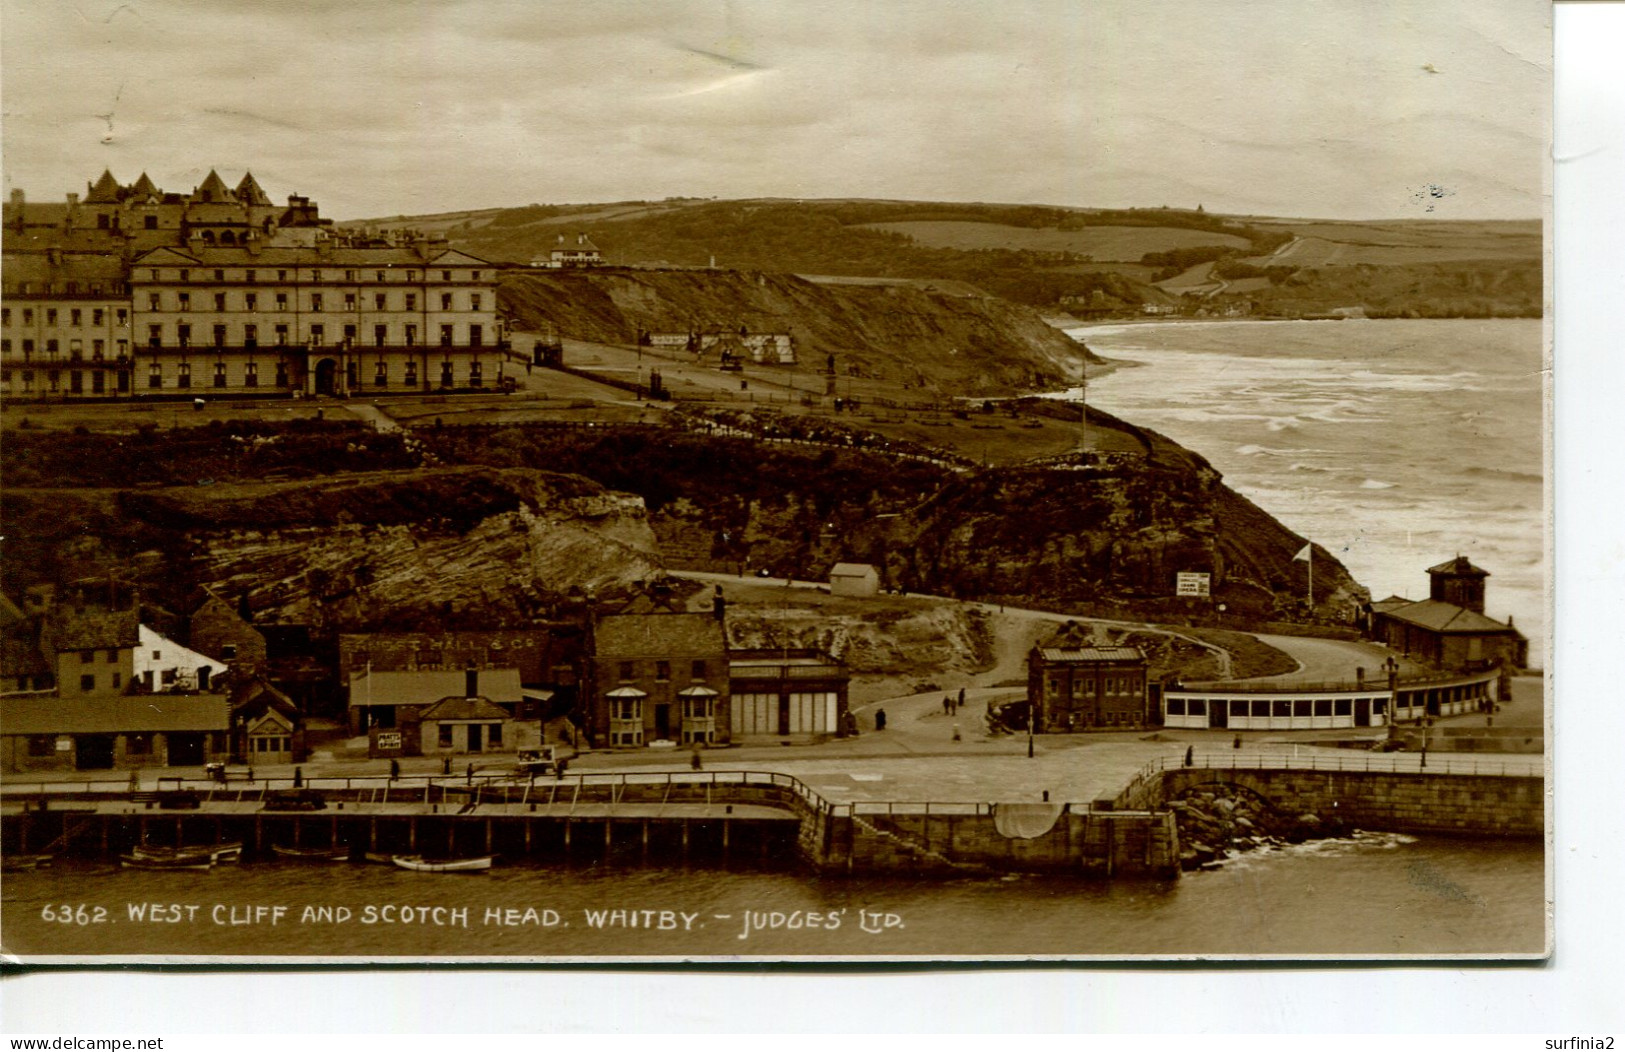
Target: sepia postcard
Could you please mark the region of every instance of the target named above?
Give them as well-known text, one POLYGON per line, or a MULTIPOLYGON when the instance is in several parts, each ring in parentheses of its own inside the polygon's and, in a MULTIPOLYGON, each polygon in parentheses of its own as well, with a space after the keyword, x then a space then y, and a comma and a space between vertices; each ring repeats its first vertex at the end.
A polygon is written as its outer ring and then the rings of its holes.
POLYGON ((216 2, 5 4, 0 504, 0 949, 7 964, 1544 959, 1551 953, 1548 192, 1553 79, 1551 6, 1538 0, 910 3, 216 2))

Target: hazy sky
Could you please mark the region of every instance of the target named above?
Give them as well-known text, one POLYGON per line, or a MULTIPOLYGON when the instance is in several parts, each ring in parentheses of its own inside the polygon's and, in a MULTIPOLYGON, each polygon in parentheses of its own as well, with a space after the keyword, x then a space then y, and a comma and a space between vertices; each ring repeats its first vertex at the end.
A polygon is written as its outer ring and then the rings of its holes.
POLYGON ((1551 87, 1550 4, 1541 0, 394 0, 1 0, 4 181, 40 201, 79 191, 106 166, 127 183, 145 169, 162 188, 189 190, 214 166, 232 183, 249 167, 274 199, 309 193, 335 218, 527 204, 689 196, 889 197, 1114 206, 1203 205, 1211 211, 1338 217, 1540 217, 1551 87))

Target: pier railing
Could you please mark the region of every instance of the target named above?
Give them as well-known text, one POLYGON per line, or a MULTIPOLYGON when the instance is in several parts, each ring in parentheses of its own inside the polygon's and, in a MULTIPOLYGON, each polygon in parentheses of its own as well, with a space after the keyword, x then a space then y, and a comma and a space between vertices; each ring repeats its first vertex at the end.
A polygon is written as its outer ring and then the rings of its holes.
POLYGON ((1194 755, 1188 765, 1178 756, 1161 757, 1145 765, 1119 793, 1119 799, 1130 795, 1167 771, 1189 768, 1243 770, 1296 770, 1337 772, 1402 773, 1443 776, 1531 777, 1545 774, 1544 757, 1501 755, 1494 759, 1415 753, 1361 753, 1357 755, 1312 753, 1270 753, 1240 756, 1216 752, 1194 755))

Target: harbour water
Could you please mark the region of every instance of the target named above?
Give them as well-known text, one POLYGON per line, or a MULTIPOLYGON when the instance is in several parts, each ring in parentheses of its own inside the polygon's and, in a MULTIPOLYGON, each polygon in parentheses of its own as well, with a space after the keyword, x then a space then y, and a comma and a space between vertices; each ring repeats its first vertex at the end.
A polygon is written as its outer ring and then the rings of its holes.
POLYGON ((1542 663, 1546 622, 1543 459, 1542 328, 1540 320, 1352 320, 1310 322, 1186 322, 1086 326, 1067 330, 1105 358, 1134 363, 1091 382, 1089 403, 1165 434, 1207 458, 1232 486, 1279 520, 1334 553, 1377 600, 1391 594, 1426 598, 1426 568, 1459 553, 1490 571, 1486 613, 1501 619, 1511 616, 1530 639, 1532 663, 1542 663))
POLYGON ((1372 834, 1252 853, 1215 870, 1167 882, 1091 882, 1033 877, 906 881, 815 878, 797 873, 710 870, 499 867, 484 875, 419 874, 374 865, 274 863, 219 866, 209 872, 147 872, 73 865, 7 876, 3 887, 6 949, 24 954, 418 957, 687 956, 1066 956, 1539 954, 1543 947, 1544 866, 1538 841, 1493 842, 1372 834))

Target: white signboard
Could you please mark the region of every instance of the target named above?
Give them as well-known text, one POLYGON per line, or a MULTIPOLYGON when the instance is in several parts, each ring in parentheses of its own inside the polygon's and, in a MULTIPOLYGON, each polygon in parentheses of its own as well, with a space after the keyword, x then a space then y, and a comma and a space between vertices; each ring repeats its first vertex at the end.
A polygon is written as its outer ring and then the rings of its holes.
POLYGON ((394 750, 402 748, 402 733, 397 731, 381 732, 377 735, 377 750, 394 750))
POLYGON ((1210 597, 1210 573, 1182 573, 1176 574, 1176 595, 1194 597, 1210 597))

